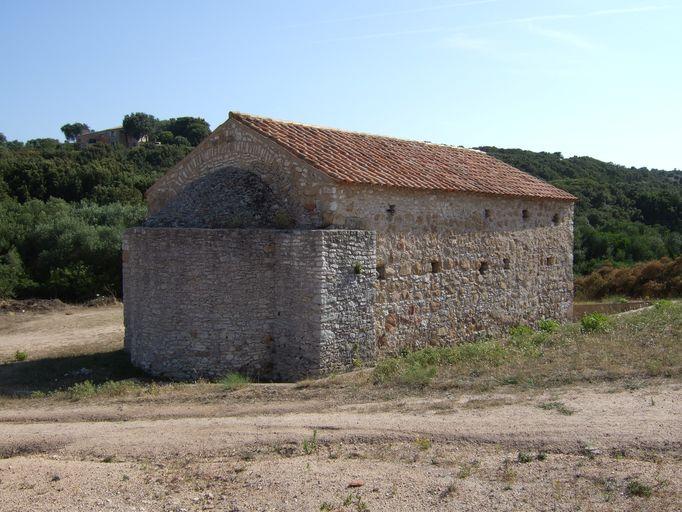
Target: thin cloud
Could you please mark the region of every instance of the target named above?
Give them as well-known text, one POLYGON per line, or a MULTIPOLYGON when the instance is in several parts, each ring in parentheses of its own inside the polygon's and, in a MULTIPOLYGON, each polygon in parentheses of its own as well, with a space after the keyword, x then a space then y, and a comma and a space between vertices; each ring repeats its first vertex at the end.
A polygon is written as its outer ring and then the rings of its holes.
POLYGON ((416 14, 424 12, 428 12, 447 9, 481 5, 504 1, 502 0, 473 0, 465 2, 449 3, 426 7, 382 12, 356 16, 332 19, 315 21, 308 23, 293 25, 286 28, 301 28, 321 25, 341 23, 365 20, 410 14, 416 14))
MULTIPOLYGON (((645 5, 592 11, 584 13, 563 13, 513 18, 457 27, 437 27, 415 30, 404 30, 364 34, 353 36, 341 37, 318 41, 320 43, 338 42, 360 40, 375 39, 442 32, 463 33, 470 30, 508 25, 516 25, 565 20, 603 16, 613 16, 670 9, 673 5, 645 5)), ((381 13, 353 18, 348 18, 323 22, 318 23, 327 23, 365 19, 396 14, 401 14, 440 9, 447 7, 458 7, 495 2, 500 0, 482 0, 474 2, 467 2, 456 4, 447 4, 439 6, 402 11, 394 11, 390 13, 381 13)), ((546 30, 545 36, 560 41, 582 48, 588 48, 595 47, 592 43, 579 37, 575 34, 565 32, 550 34, 551 30, 546 30)), ((451 36, 441 41, 445 46, 449 45, 451 36)))
POLYGON ((391 32, 373 33, 360 35, 327 39, 319 42, 320 43, 354 41, 376 39, 408 35, 413 35, 440 32, 446 30, 443 28, 429 28, 425 29, 420 29, 399 31, 391 32))
POLYGON ((574 19, 579 17, 579 15, 573 14, 558 14, 554 15, 541 15, 518 18, 513 18, 504 20, 500 20, 495 22, 490 22, 489 26, 500 25, 530 23, 542 21, 554 21, 559 20, 574 19))
POLYGON ((637 13, 664 10, 669 9, 673 6, 667 5, 647 5, 645 6, 636 6, 632 7, 592 11, 585 13, 567 13, 544 15, 540 15, 506 19, 477 25, 473 28, 502 25, 532 23, 547 21, 569 20, 574 19, 604 16, 613 16, 637 13))
POLYGON ((491 45, 491 41, 487 39, 476 37, 472 37, 462 33, 463 34, 457 34, 447 38, 443 41, 444 45, 448 47, 453 48, 470 51, 485 51, 490 49, 491 45))
POLYGON ((532 25, 529 25, 529 29, 531 33, 536 34, 551 40, 581 49, 588 50, 593 50, 597 46, 587 39, 577 34, 568 31, 551 29, 536 27, 532 25))
POLYGON ((645 6, 638 6, 623 8, 608 9, 602 10, 594 11, 588 14, 588 16, 601 16, 614 15, 636 13, 654 11, 664 10, 668 9, 672 7, 671 5, 649 5, 645 6))

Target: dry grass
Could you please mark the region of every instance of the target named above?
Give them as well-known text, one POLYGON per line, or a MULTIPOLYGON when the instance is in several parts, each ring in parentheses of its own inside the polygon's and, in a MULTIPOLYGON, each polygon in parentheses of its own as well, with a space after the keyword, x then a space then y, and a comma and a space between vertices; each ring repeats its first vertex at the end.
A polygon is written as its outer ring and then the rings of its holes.
POLYGON ((488 389, 501 385, 513 384, 525 386, 554 386, 583 381, 590 381, 679 376, 682 372, 682 304, 662 300, 653 308, 640 312, 609 318, 608 328, 587 329, 579 324, 566 325, 552 332, 535 332, 530 329, 515 329, 511 335, 501 339, 489 340, 452 347, 428 348, 405 355, 380 361, 374 369, 373 379, 376 384, 387 386, 488 389))
POLYGON ((680 297, 682 293, 682 255, 673 260, 666 257, 656 260, 640 263, 627 267, 615 267, 610 264, 606 264, 588 275, 576 277, 575 284, 576 298, 583 300, 601 299, 607 296, 648 297, 680 297))
POLYGON ((57 357, 0 364, 0 398, 31 396, 54 400, 122 399, 131 398, 189 400, 214 396, 217 400, 237 390, 244 399, 272 400, 294 395, 299 398, 329 396, 332 389, 336 399, 351 398, 355 395, 381 400, 404 394, 406 390, 416 393, 455 388, 479 391, 505 385, 528 387, 549 387, 584 381, 591 382, 617 380, 636 382, 652 377, 674 377, 682 373, 682 302, 659 301, 656 306, 647 310, 608 318, 606 329, 589 330, 577 323, 535 331, 526 327, 513 329, 508 336, 450 347, 429 348, 379 361, 376 366, 349 373, 308 380, 292 385, 252 385, 239 378, 231 378, 229 382, 168 383, 150 378, 132 366, 123 350, 92 354, 66 353, 57 357))
POLYGON ((229 373, 218 382, 223 386, 223 388, 228 391, 232 391, 240 389, 244 387, 250 383, 250 380, 246 377, 240 374, 235 372, 229 373))
POLYGON ((110 381, 120 381, 132 379, 148 380, 142 372, 131 365, 127 356, 123 350, 117 350, 92 354, 84 354, 75 349, 70 351, 63 351, 59 356, 34 360, 30 359, 0 365, 0 395, 11 396, 24 396, 36 393, 48 394, 55 391, 64 390, 78 384, 89 381, 95 386, 110 381))

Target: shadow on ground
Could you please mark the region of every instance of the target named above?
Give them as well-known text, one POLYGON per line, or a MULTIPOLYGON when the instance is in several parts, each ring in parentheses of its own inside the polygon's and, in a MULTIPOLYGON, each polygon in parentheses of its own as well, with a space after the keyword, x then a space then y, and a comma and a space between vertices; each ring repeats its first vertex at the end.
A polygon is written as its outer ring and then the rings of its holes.
POLYGON ((134 378, 148 381, 150 377, 130 364, 129 356, 122 350, 90 354, 48 358, 0 364, 0 396, 25 396, 37 391, 48 392, 59 390, 87 380, 97 384, 109 381, 116 381, 134 378))

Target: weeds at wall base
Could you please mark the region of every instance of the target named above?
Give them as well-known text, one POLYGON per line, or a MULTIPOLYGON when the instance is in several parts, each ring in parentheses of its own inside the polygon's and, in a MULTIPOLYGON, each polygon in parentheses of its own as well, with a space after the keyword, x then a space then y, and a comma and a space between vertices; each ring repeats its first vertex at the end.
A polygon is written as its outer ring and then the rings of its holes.
MULTIPOLYGON (((509 384, 530 387, 563 385, 579 381, 597 381, 654 377, 669 377, 682 374, 682 348, 679 343, 682 333, 682 303, 670 301, 658 301, 653 308, 628 315, 609 317, 599 314, 588 315, 579 323, 560 326, 546 325, 544 330, 536 331, 527 326, 513 327, 507 336, 496 340, 487 340, 446 347, 430 347, 381 360, 375 366, 371 378, 375 385, 423 388, 428 386, 443 389, 454 387, 471 388, 483 390, 509 384)), ((567 409, 551 407, 561 414, 568 415, 567 409)))

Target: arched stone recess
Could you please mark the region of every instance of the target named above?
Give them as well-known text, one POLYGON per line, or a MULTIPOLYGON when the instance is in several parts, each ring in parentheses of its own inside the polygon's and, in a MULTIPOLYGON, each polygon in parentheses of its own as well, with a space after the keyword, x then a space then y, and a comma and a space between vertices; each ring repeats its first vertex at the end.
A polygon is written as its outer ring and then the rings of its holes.
POLYGON ((220 167, 219 169, 208 173, 190 182, 156 212, 149 215, 143 225, 148 227, 221 229, 250 228, 290 229, 295 225, 294 219, 290 216, 281 201, 259 174, 236 167, 220 167))
POLYGON ((332 180, 286 152, 271 141, 255 133, 233 120, 229 120, 211 134, 203 143, 172 169, 147 192, 147 199, 151 215, 156 213, 190 183, 212 172, 227 168, 239 169, 252 172, 259 176, 270 186, 297 227, 319 227, 324 224, 323 214, 334 201, 335 188, 332 180))

